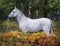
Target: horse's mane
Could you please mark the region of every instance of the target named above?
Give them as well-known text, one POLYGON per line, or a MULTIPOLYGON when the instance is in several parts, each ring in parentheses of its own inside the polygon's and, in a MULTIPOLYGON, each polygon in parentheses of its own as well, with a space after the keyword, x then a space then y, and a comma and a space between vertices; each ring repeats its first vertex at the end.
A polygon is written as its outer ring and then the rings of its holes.
POLYGON ((18 9, 17 9, 20 13, 21 15, 26 16, 18 9))
POLYGON ((18 9, 16 10, 18 10, 20 14, 26 18, 32 19, 31 18, 27 17, 23 14, 23 12, 18 9))

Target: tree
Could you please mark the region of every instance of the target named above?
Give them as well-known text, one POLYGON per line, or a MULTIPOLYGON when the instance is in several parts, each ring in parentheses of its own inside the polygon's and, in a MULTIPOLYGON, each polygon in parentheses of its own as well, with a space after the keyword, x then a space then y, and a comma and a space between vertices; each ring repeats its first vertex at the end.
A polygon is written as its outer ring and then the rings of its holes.
POLYGON ((8 15, 12 10, 15 6, 23 12, 26 16, 30 16, 31 18, 38 18, 42 16, 43 17, 48 17, 48 13, 53 12, 60 12, 60 5, 59 0, 0 0, 0 12, 1 10, 0 15, 1 15, 0 18, 2 18, 2 16, 7 18, 8 15), (31 14, 32 15, 29 15, 29 10, 31 14), (31 8, 28 7, 31 6, 31 8), (29 4, 30 3, 32 4, 29 4), (1 12, 2 12, 2 13, 1 14, 1 12))
POLYGON ((0 10, 1 8, 0 12, 1 10, 0 15, 0 20, 3 19, 5 20, 7 17, 7 16, 11 11, 15 5, 16 1, 12 0, 0 0, 0 10), (1 12, 2 12, 2 13, 1 14, 1 12), (2 18, 2 16, 3 16, 3 17, 2 18))

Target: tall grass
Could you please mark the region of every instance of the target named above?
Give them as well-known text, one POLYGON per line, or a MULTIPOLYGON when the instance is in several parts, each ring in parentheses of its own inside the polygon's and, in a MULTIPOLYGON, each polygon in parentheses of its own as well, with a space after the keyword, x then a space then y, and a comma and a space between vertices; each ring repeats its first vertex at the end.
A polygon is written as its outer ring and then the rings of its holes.
POLYGON ((0 25, 0 32, 6 32, 12 30, 18 30, 18 24, 14 21, 12 21, 8 19, 7 20, 2 22, 1 20, 0 25))

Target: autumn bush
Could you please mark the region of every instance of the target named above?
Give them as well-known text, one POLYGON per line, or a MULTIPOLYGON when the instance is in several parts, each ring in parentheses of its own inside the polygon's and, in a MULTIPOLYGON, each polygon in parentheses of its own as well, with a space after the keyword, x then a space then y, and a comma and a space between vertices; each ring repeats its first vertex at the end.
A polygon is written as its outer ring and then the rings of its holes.
POLYGON ((29 46, 33 46, 38 45, 43 46, 60 46, 60 39, 57 35, 53 35, 47 36, 45 32, 41 32, 31 33, 33 34, 28 33, 24 34, 23 32, 15 31, 9 31, 11 32, 1 33, 0 36, 0 41, 1 45, 0 46, 4 45, 5 46, 25 46, 23 45, 29 46), (38 43, 39 44, 37 44, 37 43, 38 43), (35 44, 36 45, 34 45, 34 44, 35 44))
POLYGON ((58 37, 54 36, 47 36, 49 37, 41 38, 39 39, 38 42, 41 46, 60 46, 60 41, 58 37))

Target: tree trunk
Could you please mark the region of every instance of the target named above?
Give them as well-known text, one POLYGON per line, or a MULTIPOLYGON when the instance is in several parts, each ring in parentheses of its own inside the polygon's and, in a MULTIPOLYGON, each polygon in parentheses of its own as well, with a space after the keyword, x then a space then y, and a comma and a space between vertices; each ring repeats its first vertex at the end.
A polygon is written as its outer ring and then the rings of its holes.
POLYGON ((37 8, 36 10, 36 18, 38 18, 38 12, 39 12, 37 8))
POLYGON ((40 17, 39 16, 39 7, 38 9, 39 1, 41 0, 36 0, 36 18, 40 17))
POLYGON ((29 2, 29 17, 31 17, 31 10, 30 12, 31 8, 31 2, 29 2))
POLYGON ((47 18, 47 11, 44 11, 44 17, 47 18))
MULTIPOLYGON (((48 12, 47 14, 47 8, 44 12, 44 17, 47 17, 48 12)), ((47 6, 48 2, 48 0, 45 0, 44 3, 44 5, 47 6)), ((47 7, 45 7, 45 8, 46 8, 47 7)))

